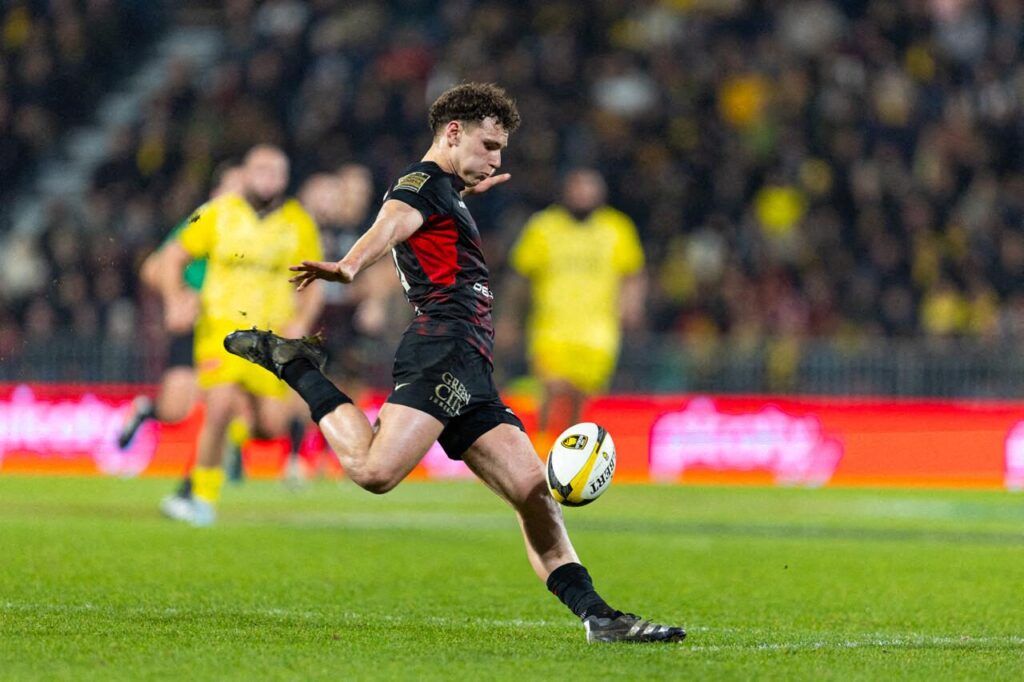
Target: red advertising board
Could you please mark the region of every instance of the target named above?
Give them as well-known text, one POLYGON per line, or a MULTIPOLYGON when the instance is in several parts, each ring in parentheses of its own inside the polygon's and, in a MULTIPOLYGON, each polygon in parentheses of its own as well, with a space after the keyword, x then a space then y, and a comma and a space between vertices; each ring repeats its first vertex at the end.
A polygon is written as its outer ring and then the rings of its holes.
POLYGON ((771 482, 785 484, 880 485, 974 487, 1020 487, 1024 482, 1024 402, 813 398, 809 397, 740 397, 666 396, 605 398, 592 402, 584 417, 601 423, 615 436, 620 456, 616 475, 632 479, 689 482, 771 482))
MULTIPOLYGON (((739 396, 609 396, 589 402, 583 419, 598 422, 613 435, 618 452, 617 480, 693 483, 765 483, 811 485, 872 485, 1024 488, 1024 401, 961 401, 739 396)), ((128 476, 181 474, 194 452, 196 436, 201 423, 201 409, 180 425, 145 427, 125 452, 116 446, 116 436, 137 386, 39 384, 35 385, 0 385, 0 472, 98 474, 128 476)), ((245 448, 248 475, 258 477, 279 476, 288 447, 284 442, 262 442, 245 448)), ((436 445, 413 474, 417 477, 442 478, 470 475, 463 464, 448 460, 436 445)), ((536 418, 531 400, 510 396, 509 401, 531 431, 536 418)), ((362 403, 372 420, 384 396, 375 395, 362 403)))

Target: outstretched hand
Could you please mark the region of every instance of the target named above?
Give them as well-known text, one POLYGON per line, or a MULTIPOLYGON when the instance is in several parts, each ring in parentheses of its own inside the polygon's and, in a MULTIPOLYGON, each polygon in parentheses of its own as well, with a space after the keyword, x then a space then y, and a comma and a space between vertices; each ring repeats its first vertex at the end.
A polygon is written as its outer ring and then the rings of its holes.
POLYGON ((491 176, 471 187, 467 187, 462 191, 462 196, 467 196, 475 194, 481 194, 498 185, 508 181, 512 176, 508 173, 491 176))
POLYGON ((290 271, 299 273, 288 280, 297 285, 296 290, 301 291, 318 279, 334 282, 349 283, 353 280, 347 273, 343 272, 338 262, 303 261, 300 265, 289 266, 290 271))

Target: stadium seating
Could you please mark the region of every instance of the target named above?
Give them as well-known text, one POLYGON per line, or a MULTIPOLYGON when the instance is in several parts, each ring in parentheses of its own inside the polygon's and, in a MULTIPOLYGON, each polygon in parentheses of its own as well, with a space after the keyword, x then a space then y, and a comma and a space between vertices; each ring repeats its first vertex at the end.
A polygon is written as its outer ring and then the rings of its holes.
MULTIPOLYGON (((711 388, 797 390, 807 362, 828 368, 845 349, 910 340, 920 348, 965 341, 991 361, 1006 360, 997 349, 1024 336, 1024 196, 1021 68, 1023 16, 1014 3, 837 3, 809 0, 772 14, 740 3, 597 3, 592 11, 564 2, 488 3, 306 3, 283 1, 229 4, 219 17, 224 35, 223 57, 206 73, 178 72, 120 141, 97 173, 85 206, 55 208, 38 242, 21 245, 21 258, 53 276, 4 283, 0 343, 14 355, 63 331, 124 341, 134 330, 158 338, 157 311, 135 286, 134 269, 167 229, 204 199, 211 169, 257 142, 279 142, 291 155, 296 180, 354 159, 370 165, 381 184, 415 156, 426 140, 425 103, 446 85, 461 80, 497 80, 516 96, 525 119, 505 158, 515 181, 474 205, 498 282, 504 251, 529 213, 551 202, 559 173, 577 164, 595 165, 608 175, 612 203, 637 219, 650 261, 649 330, 659 353, 628 348, 622 381, 642 388, 678 369, 673 389, 704 385, 680 368, 699 363, 704 348, 756 346, 755 367, 743 380, 715 375, 711 388), (75 234, 86 248, 66 249, 75 234), (641 359, 665 357, 654 370, 641 359)), ((61 126, 88 113, 57 108, 49 114, 61 126)), ((103 51, 101 43, 95 65, 103 74, 121 62, 103 51)), ((48 92, 70 77, 56 69, 41 85, 48 92)), ((875 365, 883 376, 894 354, 882 352, 875 365)), ((744 355, 734 353, 715 362, 742 366, 744 355)))

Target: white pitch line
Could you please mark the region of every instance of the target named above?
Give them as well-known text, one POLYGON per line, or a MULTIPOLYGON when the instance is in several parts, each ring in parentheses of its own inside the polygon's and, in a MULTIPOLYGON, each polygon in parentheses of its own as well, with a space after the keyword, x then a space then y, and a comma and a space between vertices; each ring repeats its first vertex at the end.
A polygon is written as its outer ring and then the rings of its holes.
POLYGON ((919 648, 950 648, 955 649, 982 646, 1001 646, 1024 647, 1024 638, 1013 636, 981 637, 957 637, 916 635, 911 637, 866 638, 861 640, 849 640, 834 642, 824 641, 786 642, 766 642, 750 644, 711 644, 707 645, 692 643, 687 647, 692 650, 708 652, 741 650, 762 651, 796 650, 801 651, 870 648, 910 649, 919 648))
POLYGON ((106 613, 167 616, 198 613, 207 614, 220 613, 224 615, 298 618, 310 620, 339 620, 347 622, 356 621, 421 624, 426 623, 441 626, 457 626, 461 625, 507 627, 571 627, 575 624, 571 620, 559 621, 516 619, 493 619, 474 617, 456 617, 434 616, 423 617, 386 614, 366 614, 351 612, 333 613, 275 607, 271 608, 215 609, 208 608, 192 609, 173 607, 151 607, 84 604, 40 604, 7 602, 0 604, 0 611, 36 613, 106 613))
MULTIPOLYGON (((336 613, 284 608, 186 609, 174 607, 153 607, 98 605, 92 603, 76 604, 47 604, 6 602, 0 604, 0 612, 101 613, 170 616, 182 614, 214 614, 331 621, 350 622, 354 621, 405 624, 427 624, 438 627, 479 626, 487 627, 574 629, 580 626, 571 620, 496 619, 475 617, 457 617, 435 616, 423 617, 389 614, 348 612, 336 613)), ((860 638, 837 641, 764 642, 713 644, 701 644, 700 639, 704 636, 735 635, 754 631, 737 628, 717 628, 706 626, 688 627, 690 636, 682 647, 695 652, 741 651, 766 652, 785 650, 805 651, 884 648, 901 649, 924 648, 958 648, 1007 646, 1024 648, 1024 636, 934 636, 915 633, 901 635, 867 634, 860 638)))

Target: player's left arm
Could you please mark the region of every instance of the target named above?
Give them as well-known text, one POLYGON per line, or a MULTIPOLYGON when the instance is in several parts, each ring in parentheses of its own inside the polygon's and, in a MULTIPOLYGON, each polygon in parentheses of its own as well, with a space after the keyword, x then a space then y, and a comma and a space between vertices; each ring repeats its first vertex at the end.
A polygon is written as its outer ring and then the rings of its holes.
POLYGON ((622 282, 619 296, 620 314, 623 327, 628 330, 640 330, 644 329, 645 311, 645 302, 647 290, 647 279, 644 272, 640 272, 625 277, 622 282))
POLYGON ((644 270, 645 264, 645 257, 636 227, 632 220, 623 213, 615 212, 614 217, 617 235, 617 245, 615 251, 615 268, 622 276, 619 294, 619 303, 620 317, 623 327, 628 330, 643 330, 645 321, 645 302, 647 290, 647 278, 644 270))

